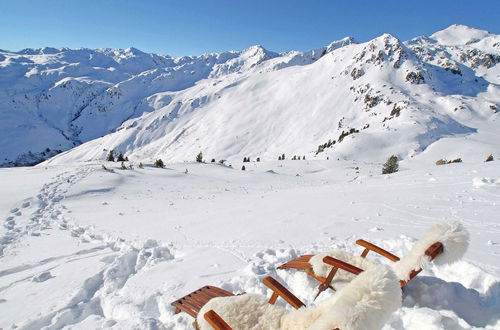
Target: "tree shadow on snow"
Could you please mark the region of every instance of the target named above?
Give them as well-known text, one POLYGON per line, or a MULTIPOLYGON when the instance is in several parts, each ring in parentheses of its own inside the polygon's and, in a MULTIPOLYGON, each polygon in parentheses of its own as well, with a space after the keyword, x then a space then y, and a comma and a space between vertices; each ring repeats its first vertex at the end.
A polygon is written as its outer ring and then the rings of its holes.
POLYGON ((447 282, 435 277, 419 276, 410 282, 404 289, 403 307, 425 307, 436 310, 444 309, 453 311, 456 315, 464 320, 470 325, 478 327, 494 324, 500 319, 500 282, 495 282, 484 295, 476 290, 466 288, 462 284, 454 282, 447 282))

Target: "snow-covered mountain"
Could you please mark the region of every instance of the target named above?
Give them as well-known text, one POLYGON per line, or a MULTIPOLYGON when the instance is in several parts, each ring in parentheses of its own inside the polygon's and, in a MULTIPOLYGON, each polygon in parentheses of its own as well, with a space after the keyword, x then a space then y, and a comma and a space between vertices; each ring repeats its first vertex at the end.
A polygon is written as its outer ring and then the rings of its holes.
MULTIPOLYGON (((454 137, 463 148, 461 152, 491 152, 498 149, 499 135, 496 122, 500 105, 500 36, 461 25, 455 25, 427 37, 419 37, 403 43, 388 33, 361 45, 348 37, 315 51, 275 53, 256 45, 243 51, 180 58, 144 53, 137 50, 42 49, 0 53, 1 142, 0 163, 7 166, 38 161, 80 144, 84 144, 54 158, 52 162, 101 159, 112 149, 126 154, 129 158, 145 161, 161 158, 168 161, 192 160, 201 150, 207 159, 239 159, 245 156, 275 159, 281 154, 313 157, 360 158, 379 161, 394 153, 403 158, 413 157, 444 137, 454 137)), ((440 143, 432 145, 439 157, 461 157, 460 152, 438 147, 440 143)))

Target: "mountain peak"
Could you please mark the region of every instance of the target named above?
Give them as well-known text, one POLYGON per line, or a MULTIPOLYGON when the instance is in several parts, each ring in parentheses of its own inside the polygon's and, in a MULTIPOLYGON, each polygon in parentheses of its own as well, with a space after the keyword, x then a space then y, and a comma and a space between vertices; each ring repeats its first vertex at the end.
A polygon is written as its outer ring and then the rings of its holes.
POLYGON ((279 54, 269 51, 262 46, 260 45, 254 45, 242 51, 240 55, 240 58, 245 59, 257 59, 257 61, 261 61, 269 59, 278 56, 279 54))
POLYGON ((454 24, 445 29, 437 32, 431 35, 430 38, 437 40, 441 44, 452 46, 465 45, 470 42, 475 40, 479 40, 484 38, 490 35, 491 33, 487 31, 474 28, 465 25, 459 24, 454 24))
POLYGON ((331 42, 326 48, 326 51, 327 53, 339 48, 352 44, 356 44, 358 43, 353 37, 349 36, 342 39, 331 42))
POLYGON ((125 52, 135 56, 142 55, 146 54, 145 53, 138 49, 133 47, 129 47, 124 50, 125 52))

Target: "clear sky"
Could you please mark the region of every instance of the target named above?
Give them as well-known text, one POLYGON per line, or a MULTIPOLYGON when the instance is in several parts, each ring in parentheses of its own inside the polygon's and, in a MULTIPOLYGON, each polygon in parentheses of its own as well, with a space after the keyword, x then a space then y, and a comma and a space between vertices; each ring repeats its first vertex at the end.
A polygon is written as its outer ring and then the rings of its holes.
POLYGON ((272 51, 305 50, 318 48, 343 37, 352 36, 362 43, 387 32, 403 40, 422 35, 429 35, 454 23, 463 24, 500 34, 500 0, 467 1, 463 0, 422 0, 418 1, 368 0, 349 1, 325 0, 176 0, 18 0, 0 1, 0 49, 19 50, 24 48, 55 47, 120 48, 135 47, 143 51, 174 55, 193 55, 230 50, 241 50, 257 43, 272 51))

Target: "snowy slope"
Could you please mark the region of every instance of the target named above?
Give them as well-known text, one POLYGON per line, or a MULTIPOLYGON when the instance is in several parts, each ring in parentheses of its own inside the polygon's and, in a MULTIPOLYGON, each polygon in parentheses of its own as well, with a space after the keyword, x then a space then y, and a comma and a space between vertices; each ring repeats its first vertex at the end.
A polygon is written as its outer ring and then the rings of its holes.
MULTIPOLYGON (((353 243, 359 238, 367 239, 400 256, 406 255, 413 244, 433 224, 446 219, 460 220, 471 234, 470 246, 463 260, 448 266, 432 266, 414 279, 404 290, 403 307, 393 314, 384 330, 449 329, 498 329, 500 325, 500 269, 497 261, 500 254, 499 223, 500 170, 497 161, 485 163, 481 161, 440 166, 402 161, 400 173, 380 176, 380 165, 361 162, 327 160, 245 162, 247 170, 243 171, 220 165, 193 163, 170 164, 165 170, 147 166, 143 169, 121 170, 118 164, 104 162, 109 170, 101 169, 101 163, 80 163, 57 166, 40 165, 35 167, 0 169, 0 180, 9 189, 1 191, 0 202, 4 226, 0 230, 0 327, 6 329, 191 329, 192 318, 185 313, 175 314, 170 302, 204 285, 216 285, 231 291, 270 294, 260 282, 266 276, 274 276, 310 306, 334 294, 326 291, 314 302, 317 285, 302 272, 276 270, 277 266, 301 254, 322 252, 337 249, 359 254, 362 250, 353 243)), ((389 262, 373 254, 369 254, 371 260, 389 262)))
POLYGON ((312 63, 323 54, 341 46, 355 41, 351 38, 346 38, 321 49, 304 53, 294 52, 283 54, 272 53, 259 46, 254 46, 240 52, 231 52, 174 58, 169 56, 145 53, 133 48, 123 50, 111 49, 26 49, 19 52, 0 51, 0 143, 5 146, 0 151, 0 165, 30 164, 48 158, 54 154, 111 132, 126 120, 159 108, 169 103, 169 96, 163 94, 160 101, 155 94, 182 90, 194 85, 198 81, 209 77, 218 78, 229 74, 250 71, 261 63, 272 60, 269 64, 269 70, 275 70, 292 65, 303 65, 312 63))
MULTIPOLYGON (((488 154, 499 150, 498 111, 500 104, 499 70, 500 54, 500 36, 462 26, 453 26, 430 37, 420 37, 404 43, 387 33, 365 44, 339 43, 317 60, 304 65, 292 65, 282 69, 284 63, 297 63, 283 59, 295 55, 287 54, 252 64, 254 69, 200 80, 196 85, 181 91, 157 93, 149 101, 158 105, 157 110, 127 121, 117 128, 115 133, 89 142, 53 159, 53 164, 71 161, 104 159, 109 150, 125 153, 130 159, 149 161, 159 158, 169 161, 191 161, 201 150, 207 159, 239 160, 244 157, 274 159, 284 153, 288 159, 295 155, 324 158, 361 159, 381 162, 393 153, 402 158, 411 158, 423 152, 435 142, 445 138, 454 138, 465 150, 445 150, 436 158, 466 156, 483 158, 488 154), (277 71, 276 61, 282 64, 277 71)), ((247 52, 259 52, 250 48, 247 52)))

